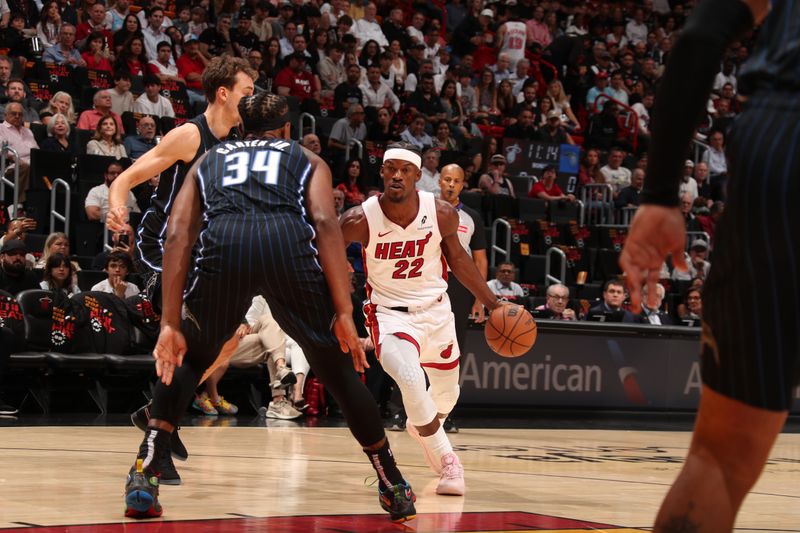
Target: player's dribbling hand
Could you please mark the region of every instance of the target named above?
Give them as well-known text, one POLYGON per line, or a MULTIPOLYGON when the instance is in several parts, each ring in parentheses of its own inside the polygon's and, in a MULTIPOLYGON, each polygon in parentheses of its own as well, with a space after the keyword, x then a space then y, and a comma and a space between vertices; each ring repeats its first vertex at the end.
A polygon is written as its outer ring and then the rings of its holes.
POLYGON ((474 322, 479 324, 484 322, 486 319, 486 315, 484 306, 477 300, 473 305, 470 314, 470 318, 474 320, 474 322))
POLYGON ((171 383, 175 368, 182 366, 183 358, 187 350, 186 340, 180 330, 168 325, 163 325, 153 352, 153 355, 156 360, 156 366, 157 374, 165 385, 169 385, 171 383))
POLYGON ((359 339, 355 325, 350 315, 337 315, 333 325, 333 332, 339 342, 342 352, 351 354, 355 370, 362 374, 366 368, 369 368, 364 350, 359 339))
POLYGON ((641 289, 643 282, 648 283, 648 294, 657 295, 656 285, 662 264, 668 255, 672 256, 673 265, 682 272, 687 270, 684 253, 686 241, 685 220, 679 209, 656 205, 642 205, 636 212, 618 263, 626 275, 631 301, 632 311, 636 313, 641 311, 642 296, 641 289))
POLYGON ((128 210, 127 206, 118 206, 108 211, 106 218, 106 224, 110 231, 117 233, 123 232, 124 231, 128 221, 128 210))

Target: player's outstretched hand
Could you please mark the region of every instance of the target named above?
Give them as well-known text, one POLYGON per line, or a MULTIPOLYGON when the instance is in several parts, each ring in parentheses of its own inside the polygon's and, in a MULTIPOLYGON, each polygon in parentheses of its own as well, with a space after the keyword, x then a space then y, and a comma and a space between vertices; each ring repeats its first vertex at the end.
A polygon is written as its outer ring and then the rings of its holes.
POLYGON ((128 206, 119 206, 108 211, 106 218, 106 224, 110 231, 115 232, 122 232, 124 231, 128 221, 128 206))
POLYGON ((486 320, 486 316, 485 309, 481 302, 476 300, 471 309, 470 317, 478 324, 482 323, 486 320))
POLYGON ((355 325, 350 315, 339 316, 338 314, 333 324, 333 332, 339 342, 342 352, 351 354, 354 367, 357 372, 361 373, 370 366, 367 362, 365 353, 357 333, 355 325))
POLYGON ((633 313, 641 312, 641 287, 645 281, 648 285, 648 294, 657 295, 656 286, 662 264, 668 255, 672 257, 673 265, 681 271, 687 270, 684 253, 686 241, 685 220, 679 209, 655 205, 643 205, 637 210, 630 228, 619 262, 626 275, 628 288, 630 293, 633 313))
POLYGON ((181 366, 187 347, 185 339, 180 330, 169 325, 163 325, 153 352, 153 355, 156 360, 156 366, 157 374, 165 385, 169 385, 171 383, 175 368, 181 366))

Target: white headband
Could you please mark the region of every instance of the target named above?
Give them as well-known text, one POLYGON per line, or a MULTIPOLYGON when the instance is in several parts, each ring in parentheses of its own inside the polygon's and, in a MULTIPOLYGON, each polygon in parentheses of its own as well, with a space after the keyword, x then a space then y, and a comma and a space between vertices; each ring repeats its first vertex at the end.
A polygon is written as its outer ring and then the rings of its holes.
POLYGON ((387 160, 394 159, 406 161, 414 164, 417 168, 421 168, 421 157, 413 152, 409 150, 401 148, 394 148, 385 151, 383 160, 384 164, 387 160))

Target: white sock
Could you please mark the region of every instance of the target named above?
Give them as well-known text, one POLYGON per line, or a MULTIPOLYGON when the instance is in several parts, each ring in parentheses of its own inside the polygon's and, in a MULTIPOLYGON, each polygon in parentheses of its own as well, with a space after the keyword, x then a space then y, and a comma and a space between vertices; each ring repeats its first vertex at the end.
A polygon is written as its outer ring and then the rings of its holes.
POLYGON ((451 444, 441 424, 437 431, 433 435, 421 437, 425 446, 431 453, 435 457, 437 464, 441 464, 441 457, 453 451, 451 444))

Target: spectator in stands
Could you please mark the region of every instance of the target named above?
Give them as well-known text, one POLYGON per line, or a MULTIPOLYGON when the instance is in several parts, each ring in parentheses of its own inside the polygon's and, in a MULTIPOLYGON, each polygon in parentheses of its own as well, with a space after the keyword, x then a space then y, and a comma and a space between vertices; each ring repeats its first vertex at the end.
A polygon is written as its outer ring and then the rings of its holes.
POLYGON ((169 117, 174 118, 175 114, 170 100, 160 94, 161 88, 161 81, 157 76, 149 74, 144 77, 143 81, 145 92, 136 99, 132 110, 137 113, 152 115, 160 117, 169 117))
POLYGON ((334 43, 329 45, 323 58, 322 57, 317 66, 323 94, 331 95, 336 88, 338 86, 346 80, 346 75, 345 68, 342 63, 342 59, 344 52, 344 47, 339 43, 334 43))
POLYGON ((60 253, 56 253, 49 256, 44 267, 43 279, 40 283, 40 289, 63 293, 64 296, 70 297, 81 292, 75 281, 75 273, 71 262, 66 256, 60 253))
POLYGON ((680 315, 681 320, 692 325, 700 325, 700 321, 702 320, 702 287, 692 287, 686 292, 684 300, 684 314, 680 315))
POLYGON ((712 188, 708 180, 709 175, 707 164, 701 161, 696 164, 693 176, 697 185, 698 196, 707 200, 707 205, 712 204, 713 193, 712 188))
POLYGON ((458 142, 450 135, 451 129, 449 123, 445 120, 441 120, 436 123, 434 130, 434 135, 432 138, 432 147, 440 151, 453 151, 458 149, 458 142))
POLYGON ((570 131, 580 131, 580 124, 573 112, 570 103, 570 96, 565 93, 562 82, 556 79, 552 81, 548 84, 547 93, 553 104, 553 109, 561 115, 566 116, 567 122, 567 126, 570 131))
POLYGON ((557 320, 573 321, 577 319, 575 311, 567 306, 569 302, 569 288, 562 284, 558 283, 547 286, 546 295, 546 303, 536 307, 535 309, 542 318, 557 320))
POLYGON ((389 11, 389 16, 384 18, 384 22, 381 28, 384 35, 389 43, 388 47, 396 40, 402 49, 407 49, 411 43, 411 38, 404 25, 405 14, 401 7, 394 7, 389 11))
POLYGON ((345 193, 345 204, 348 208, 361 203, 366 199, 358 184, 362 181, 362 162, 356 157, 352 157, 345 166, 346 172, 346 178, 345 182, 338 184, 337 188, 345 193))
POLYGON ((501 154, 496 154, 491 157, 489 167, 486 174, 482 175, 479 181, 478 186, 484 193, 498 195, 505 195, 514 198, 515 194, 512 182, 506 175, 507 161, 505 157, 501 154))
MULTIPOLYGON (((53 115, 60 113, 65 116, 70 125, 74 125, 78 117, 73 106, 72 96, 68 93, 63 91, 58 91, 52 97, 43 111, 48 111, 53 115)), ((42 123, 46 123, 44 119, 42 123)))
POLYGON ((11 61, 8 57, 4 55, 0 55, 0 98, 6 98, 6 93, 7 85, 11 77, 12 65, 11 61))
POLYGON ((513 87, 511 83, 507 78, 499 82, 497 94, 497 106, 499 111, 503 118, 503 124, 515 118, 512 114, 517 102, 513 94, 513 87))
MULTIPOLYGON (((35 109, 31 108, 26 97, 26 87, 23 80, 17 78, 13 78, 8 81, 6 89, 6 95, 9 102, 15 102, 20 104, 23 109, 23 122, 27 128, 32 123, 40 122, 39 115, 35 109)), ((0 112, 0 120, 4 120, 4 115, 0 112)))
POLYGON ((76 27, 76 41, 81 42, 87 39, 93 33, 100 33, 105 41, 110 45, 113 41, 113 35, 111 31, 111 20, 107 16, 106 7, 102 0, 97 0, 88 10, 88 18, 84 17, 83 22, 76 27))
POLYGON ((364 109, 359 103, 352 104, 348 107, 346 117, 337 120, 332 127, 328 142, 328 147, 329 151, 334 158, 343 160, 345 152, 354 139, 364 143, 367 133, 367 129, 364 123, 364 109))
POLYGON ((360 88, 363 94, 363 104, 365 108, 371 108, 373 112, 373 117, 376 116, 377 110, 384 107, 390 107, 395 113, 399 111, 400 107, 400 101, 391 88, 381 81, 380 65, 374 64, 368 67, 367 72, 367 83, 361 85, 360 88))
POLYGON ((338 188, 333 188, 333 197, 335 209, 338 217, 344 212, 345 200, 345 195, 344 191, 338 188))
POLYGON ((153 117, 149 116, 142 116, 137 123, 137 129, 138 135, 131 135, 126 137, 123 142, 126 152, 131 159, 135 160, 154 147, 157 143, 156 136, 157 130, 156 123, 153 117))
POLYGON ((540 128, 539 133, 539 138, 542 142, 561 145, 566 144, 575 145, 574 141, 567 131, 562 122, 560 113, 553 108, 547 114, 547 121, 544 127, 540 128))
POLYGON ((93 32, 86 38, 81 56, 89 69, 106 71, 110 74, 112 71, 112 66, 109 57, 109 51, 106 44, 106 37, 100 32, 93 32))
POLYGON ((132 76, 144 76, 149 59, 145 52, 144 41, 144 37, 137 35, 133 35, 124 43, 115 63, 115 69, 127 69, 132 76))
POLYGON ((396 87, 403 86, 408 72, 407 63, 403 53, 404 48, 402 48, 399 41, 392 41, 392 42, 387 53, 391 61, 389 69, 394 76, 395 82, 394 86, 396 87))
POLYGON ((473 115, 473 119, 479 120, 499 115, 499 111, 497 107, 497 98, 496 83, 494 73, 491 69, 485 68, 481 73, 478 85, 475 88, 477 106, 477 110, 473 115))
MULTIPOLYGON (((24 204, 29 183, 30 161, 31 150, 39 147, 30 129, 23 125, 23 106, 17 102, 11 102, 5 105, 5 119, 0 126, 0 144, 7 142, 10 147, 16 150, 18 158, 6 170, 6 177, 13 180, 14 167, 19 167, 19 182, 20 186, 19 201, 24 204)), ((8 154, 9 159, 13 159, 13 155, 8 154)))
POLYGON ((579 183, 583 185, 591 183, 596 183, 601 176, 600 155, 599 151, 595 149, 590 149, 585 151, 585 154, 580 164, 579 173, 579 183))
POLYGON ((97 126, 101 119, 107 116, 111 116, 116 122, 118 131, 123 130, 121 118, 119 114, 113 112, 111 108, 112 102, 112 97, 109 91, 105 90, 98 90, 93 97, 94 108, 82 112, 77 124, 77 129, 90 130, 96 130, 97 126))
POLYGON ((364 96, 360 86, 361 72, 360 67, 356 64, 352 64, 345 67, 346 79, 335 88, 333 98, 335 116, 344 116, 350 105, 357 104, 363 105, 364 96))
POLYGON ((112 4, 114 5, 109 7, 108 12, 111 16, 111 31, 116 32, 124 26, 125 19, 130 12, 129 9, 129 0, 117 0, 112 4))
POLYGON ((252 18, 253 14, 250 8, 244 7, 238 12, 238 18, 236 27, 230 30, 230 37, 233 47, 236 56, 246 58, 251 50, 257 49, 259 45, 259 41, 258 37, 252 30, 252 18))
POLYGON ((698 184, 692 176, 695 166, 694 162, 688 158, 685 163, 684 172, 679 187, 679 192, 678 196, 681 197, 687 194, 693 203, 698 196, 698 184))
POLYGON ((433 125, 440 120, 446 119, 446 115, 440 99, 435 90, 434 79, 431 74, 422 74, 420 77, 420 83, 416 91, 407 99, 406 104, 412 113, 416 115, 422 115, 426 122, 426 130, 432 131, 433 125))
POLYGON ((358 64, 367 70, 370 65, 375 65, 379 66, 379 57, 382 52, 380 47, 375 40, 369 40, 364 43, 358 56, 358 64))
POLYGON ((151 60, 147 66, 147 72, 157 76, 162 82, 166 80, 171 80, 185 83, 185 81, 179 76, 177 66, 173 58, 173 48, 168 40, 163 40, 157 44, 157 53, 156 58, 151 60))
POLYGON ((73 155, 78 155, 76 146, 70 140, 70 127, 66 117, 62 113, 57 113, 50 118, 47 127, 48 138, 43 141, 40 147, 41 150, 46 151, 65 153, 73 155))
POLYGON ((714 199, 720 199, 724 200, 726 196, 725 190, 727 179, 727 161, 725 155, 725 143, 724 132, 717 130, 713 130, 709 136, 709 147, 704 153, 701 160, 707 165, 709 173, 709 177, 714 199))
MULTIPOLYGON (((87 218, 92 221, 104 221, 109 207, 108 197, 110 184, 122 173, 123 169, 122 165, 117 162, 112 162, 108 167, 104 175, 104 183, 93 188, 88 193, 85 202, 85 209, 87 218)), ((129 192, 127 208, 132 212, 139 213, 140 211, 133 193, 129 192)))
POLYGON ((99 155, 118 158, 119 159, 127 157, 127 153, 121 139, 120 130, 113 116, 108 116, 103 118, 97 123, 95 133, 92 139, 87 143, 86 153, 92 155, 99 155))
POLYGON ((375 144, 386 146, 389 142, 400 139, 395 130, 394 117, 389 108, 383 108, 378 110, 377 115, 377 119, 368 127, 367 144, 369 146, 375 147, 375 144))
POLYGON ((38 276, 34 275, 31 271, 26 268, 26 262, 27 248, 24 242, 18 239, 7 239, 0 248, 0 289, 15 295, 24 290, 39 288, 38 276))
POLYGON ((306 61, 305 55, 301 53, 293 53, 287 58, 289 66, 281 70, 277 75, 274 83, 277 94, 284 96, 292 96, 298 99, 300 103, 300 109, 311 114, 318 114, 319 110, 320 94, 320 82, 318 77, 305 69, 306 61))
POLYGON ((629 101, 628 92, 625 86, 623 77, 621 71, 617 70, 611 74, 611 79, 610 87, 606 88, 605 93, 618 102, 627 106, 629 101))
POLYGON ((625 291, 623 283, 618 280, 614 279, 606 282, 603 291, 603 301, 597 306, 590 308, 586 319, 592 321, 634 323, 640 322, 634 314, 622 308, 625 298, 625 291))
POLYGON ((498 264, 496 271, 496 278, 487 282, 489 289, 499 298, 504 298, 511 301, 516 301, 526 295, 521 286, 515 282, 516 268, 514 264, 509 262, 502 262, 498 264))
POLYGON ((425 132, 425 126, 426 122, 424 116, 418 114, 414 116, 412 120, 404 131, 400 135, 400 139, 411 144, 421 151, 432 146, 433 142, 431 137, 425 132))
POLYGON ((674 269, 671 276, 673 280, 682 280, 686 281, 695 279, 706 280, 711 266, 707 260, 708 252, 708 244, 705 240, 697 238, 692 241, 688 254, 685 254, 688 271, 680 271, 678 268, 674 269))
POLYGON ((586 102, 586 106, 587 110, 590 114, 594 113, 598 113, 602 111, 607 101, 606 99, 602 99, 596 102, 598 96, 601 94, 611 95, 608 86, 609 77, 607 71, 599 71, 595 77, 595 85, 591 87, 587 93, 586 102))
POLYGON ((376 18, 377 12, 377 7, 373 2, 369 2, 364 8, 364 17, 355 21, 351 30, 358 40, 359 46, 360 47, 369 40, 374 40, 382 47, 388 47, 389 43, 380 26, 376 18))
POLYGON ((40 13, 40 20, 36 26, 37 33, 36 34, 40 41, 43 48, 47 48, 54 45, 58 42, 58 37, 62 22, 57 0, 50 0, 43 3, 42 9, 40 13))
POLYGON ((201 76, 208 62, 204 56, 199 52, 197 38, 195 35, 190 34, 185 37, 184 46, 184 52, 176 62, 178 71, 180 77, 186 80, 187 91, 191 104, 197 106, 202 106, 206 101, 201 82, 201 76))
POLYGON ((115 84, 113 88, 109 89, 108 92, 111 97, 111 112, 121 116, 123 113, 132 111, 135 98, 130 91, 131 85, 131 75, 127 70, 121 69, 114 72, 114 80, 115 84))
POLYGON ((162 24, 164 17, 164 10, 158 7, 154 7, 149 12, 147 16, 147 24, 142 30, 145 50, 148 60, 156 60, 158 53, 158 44, 164 41, 168 41, 168 37, 162 24))
POLYGON ((27 62, 26 56, 30 54, 30 43, 27 32, 30 32, 31 24, 26 24, 26 15, 20 12, 16 11, 11 15, 9 24, 4 28, 0 29, 0 41, 8 56, 15 58, 19 62, 20 66, 24 68, 27 62))
POLYGON ((528 193, 528 197, 533 198, 539 198, 548 201, 559 201, 561 200, 571 202, 575 201, 575 196, 572 194, 565 194, 555 182, 557 175, 556 167, 552 165, 548 165, 544 170, 541 179, 533 185, 528 193))
POLYGON ((656 292, 652 306, 648 296, 649 290, 646 283, 642 288, 642 311, 640 315, 640 321, 645 324, 658 325, 663 325, 665 326, 672 325, 672 320, 667 312, 662 309, 663 301, 666 293, 665 288, 661 283, 656 283, 656 292))
POLYGON ((631 184, 631 171, 627 168, 622 166, 624 156, 624 152, 619 149, 612 149, 607 162, 600 170, 605 179, 605 182, 611 185, 614 189, 614 196, 616 197, 622 189, 631 184))
POLYGON ((66 23, 61 26, 58 43, 48 48, 43 54, 42 59, 45 63, 52 63, 74 67, 84 67, 87 65, 74 45, 76 31, 75 26, 66 23))
POLYGON ((693 232, 698 232, 703 230, 693 211, 693 202, 689 195, 685 195, 680 198, 680 208, 685 220, 686 227, 686 231, 693 232))
POLYGON ((103 270, 109 254, 116 252, 122 253, 128 255, 134 262, 134 246, 135 238, 133 229, 130 225, 126 225, 122 231, 113 233, 111 237, 112 241, 112 246, 111 250, 104 249, 93 258, 91 266, 91 270, 99 271, 103 270))
POLYGON ((316 155, 321 155, 322 151, 321 141, 317 135, 312 133, 307 133, 309 134, 304 135, 302 141, 302 145, 307 148, 316 155))
POLYGON ((124 299, 139 294, 140 290, 135 284, 126 281, 128 274, 133 271, 133 263, 130 255, 120 252, 112 252, 108 254, 103 270, 109 275, 106 279, 94 285, 90 290, 114 294, 120 298, 124 299))
POLYGON ((429 149, 424 154, 422 160, 421 177, 416 185, 417 190, 433 193, 436 197, 440 195, 441 191, 439 182, 440 178, 440 174, 438 169, 440 160, 440 151, 437 149, 429 149))
POLYGON ((115 32, 113 41, 116 54, 119 54, 123 46, 131 37, 136 36, 143 37, 142 30, 142 26, 137 16, 133 14, 130 14, 125 17, 123 27, 115 32))
POLYGON ((634 103, 632 107, 637 116, 639 132, 640 136, 649 137, 650 133, 650 111, 652 110, 654 102, 654 93, 651 91, 646 91, 641 102, 634 103))
MULTIPOLYGON (((69 240, 65 233, 61 232, 53 232, 47 236, 41 258, 35 262, 34 268, 44 268, 49 257, 54 254, 58 253, 66 257, 70 256, 70 247, 69 240)), ((72 266, 73 271, 77 272, 81 270, 79 265, 73 261, 72 266)), ((74 281, 77 283, 77 274, 74 281)))
POLYGON ((553 37, 544 21, 545 15, 544 6, 538 5, 533 10, 533 17, 525 22, 527 42, 540 44, 543 48, 547 48, 552 41, 553 37))
POLYGON ((638 167, 632 172, 630 185, 621 189, 619 194, 614 200, 614 204, 617 209, 637 207, 640 205, 640 196, 643 186, 645 175, 644 171, 638 167))

